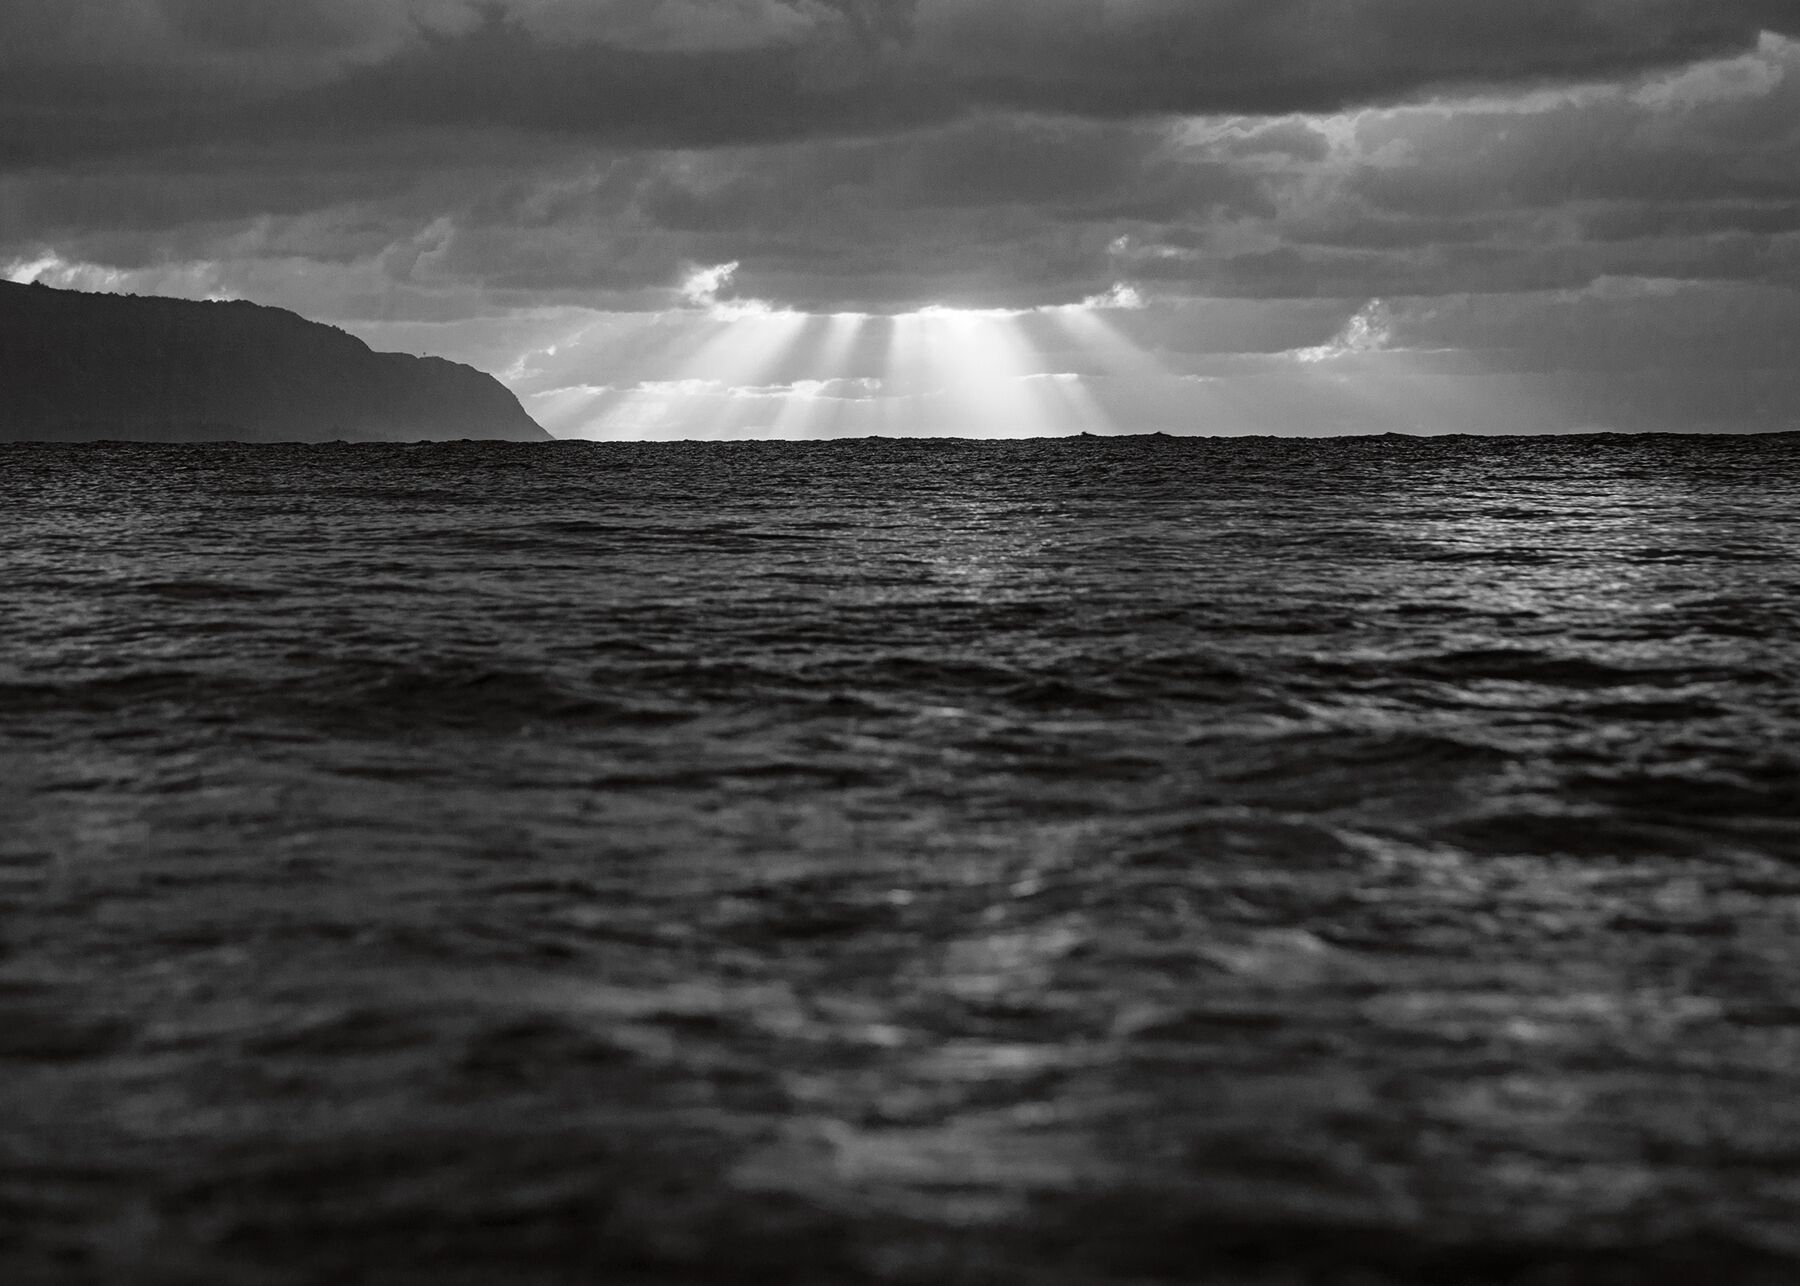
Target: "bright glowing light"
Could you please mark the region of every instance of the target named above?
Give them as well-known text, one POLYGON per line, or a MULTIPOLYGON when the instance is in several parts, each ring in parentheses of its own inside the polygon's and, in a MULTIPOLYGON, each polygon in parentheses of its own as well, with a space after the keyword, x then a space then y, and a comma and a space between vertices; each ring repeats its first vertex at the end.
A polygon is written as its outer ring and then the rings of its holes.
MULTIPOLYGON (((826 398, 795 392, 778 412, 772 426, 774 437, 797 438, 832 436, 842 430, 849 410, 848 398, 826 398)), ((824 319, 825 330, 813 362, 822 391, 845 371, 868 321, 866 316, 859 314, 836 314, 824 319)), ((865 398, 880 393, 882 381, 870 377, 859 382, 865 398)))
POLYGON ((742 320, 774 316, 781 312, 765 301, 753 299, 746 299, 713 303, 709 309, 710 316, 722 320, 742 320))
POLYGON ((237 298, 236 294, 220 284, 221 265, 205 261, 173 263, 126 270, 91 262, 68 260, 52 249, 34 258, 20 258, 7 263, 0 275, 14 284, 37 284, 92 293, 138 293, 220 301, 237 298))
POLYGON ((957 308, 940 305, 928 305, 910 313, 899 315, 907 318, 935 320, 955 325, 963 325, 979 320, 1010 320, 1024 315, 1026 310, 957 308))
POLYGON ((737 264, 693 268, 678 290, 687 307, 657 315, 661 346, 638 350, 633 367, 653 369, 632 382, 577 383, 530 396, 553 432, 599 438, 769 436, 792 439, 871 434, 1024 437, 1112 431, 1114 423, 1082 371, 1107 366, 1128 374, 1161 373, 1156 364, 1103 320, 1105 313, 1146 307, 1142 294, 1125 282, 1078 303, 1031 309, 928 306, 895 316, 853 312, 806 314, 755 300, 720 299, 734 278, 737 264))
POLYGON ((893 318, 889 368, 912 404, 890 404, 890 429, 976 437, 1024 437, 1065 435, 1086 431, 1106 431, 1110 426, 1096 403, 1054 372, 1043 370, 1040 355, 1023 334, 1019 322, 1026 314, 1018 311, 928 308, 893 318), (895 421, 904 415, 911 425, 904 430, 895 421))
POLYGON ((637 436, 718 437, 730 432, 734 413, 730 389, 770 384, 768 374, 807 323, 806 313, 770 310, 743 314, 712 311, 695 321, 687 340, 699 339, 672 379, 643 381, 609 404, 584 428, 584 436, 637 436))
POLYGON ((4 273, 6 280, 15 284, 31 284, 45 273, 63 266, 63 262, 58 255, 51 253, 32 260, 21 258, 13 261, 6 266, 4 273))
POLYGON ((656 314, 590 314, 579 333, 559 327, 526 349, 519 391, 539 420, 557 436, 606 439, 817 438, 869 436, 1025 437, 1118 432, 1311 434, 1504 430, 1550 422, 1554 408, 1535 406, 1520 382, 1485 374, 1476 355, 1406 348, 1401 313, 1378 299, 1357 308, 1327 343, 1278 353, 1201 349, 1185 343, 1184 330, 1207 304, 1152 299, 1126 280, 1077 302, 1024 309, 929 306, 898 314, 802 312, 755 300, 721 299, 733 280, 730 264, 692 271, 671 293, 683 301, 656 314))

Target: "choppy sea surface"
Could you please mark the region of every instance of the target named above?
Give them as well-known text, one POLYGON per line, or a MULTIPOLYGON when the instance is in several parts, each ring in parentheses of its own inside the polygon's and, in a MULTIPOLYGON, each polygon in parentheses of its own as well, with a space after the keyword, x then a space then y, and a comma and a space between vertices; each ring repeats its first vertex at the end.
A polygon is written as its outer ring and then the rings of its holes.
POLYGON ((1784 1282, 1800 1275, 1800 436, 1535 439, 1183 440, 555 446, 0 447, 0 1278, 10 1283, 826 1283, 1784 1282))

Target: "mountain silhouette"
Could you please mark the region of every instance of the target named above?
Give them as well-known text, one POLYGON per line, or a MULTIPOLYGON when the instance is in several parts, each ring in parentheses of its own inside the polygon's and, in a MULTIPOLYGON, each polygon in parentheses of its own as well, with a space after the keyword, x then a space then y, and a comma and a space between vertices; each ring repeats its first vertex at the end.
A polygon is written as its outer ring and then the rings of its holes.
POLYGON ((225 441, 403 441, 477 438, 522 441, 551 440, 507 388, 482 371, 438 358, 376 352, 350 334, 279 309, 242 302, 200 302, 159 297, 95 294, 0 282, 0 441, 44 440, 225 441))

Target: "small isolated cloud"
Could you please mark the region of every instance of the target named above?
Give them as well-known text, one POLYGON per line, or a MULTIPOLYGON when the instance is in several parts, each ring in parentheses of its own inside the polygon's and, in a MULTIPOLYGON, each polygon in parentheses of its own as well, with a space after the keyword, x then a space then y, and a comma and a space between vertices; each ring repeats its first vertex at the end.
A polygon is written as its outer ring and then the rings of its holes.
POLYGON ((696 267, 687 276, 680 288, 681 297, 693 306, 710 308, 718 304, 720 292, 729 286, 741 265, 736 261, 706 267, 696 267))
POLYGON ((1392 314, 1383 300, 1377 299, 1371 301, 1349 320, 1333 339, 1324 345, 1296 350, 1294 356, 1300 362, 1311 364, 1329 361, 1355 355, 1382 351, 1388 347, 1392 338, 1394 326, 1392 314))
POLYGON ((1080 311, 1141 311, 1148 305, 1141 291, 1130 283, 1118 282, 1106 291, 1086 298, 1076 308, 1080 311))
POLYGON ((704 309, 715 319, 730 321, 765 318, 778 315, 791 315, 788 310, 778 308, 764 300, 752 298, 720 299, 721 294, 732 285, 740 266, 738 260, 709 266, 693 267, 678 288, 682 299, 691 306, 704 309))

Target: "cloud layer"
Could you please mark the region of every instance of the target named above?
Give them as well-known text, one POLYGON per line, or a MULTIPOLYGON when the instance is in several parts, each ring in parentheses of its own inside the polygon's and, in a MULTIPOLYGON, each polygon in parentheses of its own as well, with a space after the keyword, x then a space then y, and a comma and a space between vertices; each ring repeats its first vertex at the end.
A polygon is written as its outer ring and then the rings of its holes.
POLYGON ((1226 352, 1269 325, 1275 350, 1326 349, 1372 298, 1401 346, 1480 348, 1491 366, 1608 368, 1628 354, 1755 353, 1764 365, 1795 357, 1769 336, 1800 332, 1800 7, 1787 0, 885 0, 10 0, 0 8, 0 271, 91 288, 243 295, 366 327, 509 319, 498 334, 521 335, 547 309, 650 317, 728 307, 896 313, 932 305, 1032 308, 1098 297, 1123 283, 1152 306, 1118 323, 1150 350, 1186 351, 1194 300, 1252 330, 1208 340, 1226 352), (1228 300, 1284 301, 1251 318, 1228 300), (1533 346, 1539 331, 1563 335, 1554 353, 1533 346))
POLYGON ((0 17, 0 136, 10 158, 48 160, 81 149, 126 149, 243 137, 343 138, 403 128, 506 129, 619 145, 706 146, 910 128, 994 109, 1111 118, 1152 115, 1324 113, 1455 89, 1615 78, 1748 51, 1765 31, 1800 33, 1800 15, 1789 0, 1515 0, 1503 6, 1471 0, 934 0, 491 0, 10 0, 0 17))

